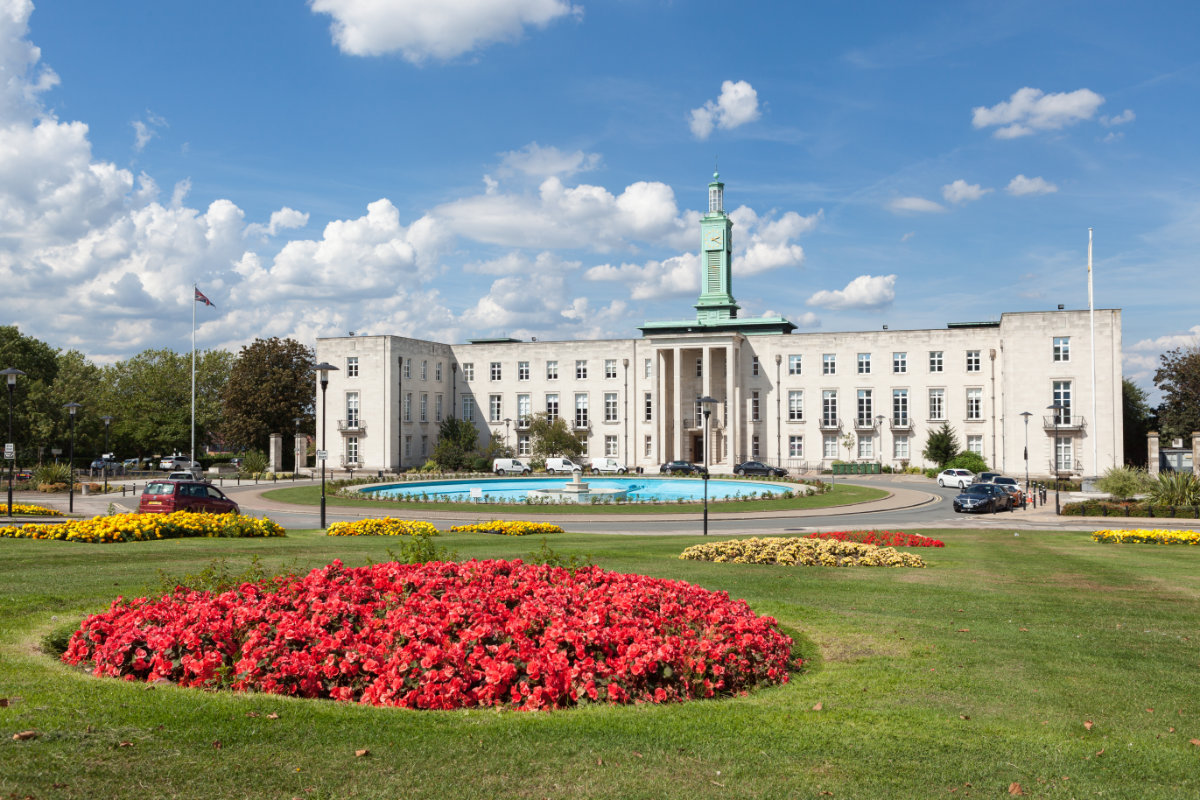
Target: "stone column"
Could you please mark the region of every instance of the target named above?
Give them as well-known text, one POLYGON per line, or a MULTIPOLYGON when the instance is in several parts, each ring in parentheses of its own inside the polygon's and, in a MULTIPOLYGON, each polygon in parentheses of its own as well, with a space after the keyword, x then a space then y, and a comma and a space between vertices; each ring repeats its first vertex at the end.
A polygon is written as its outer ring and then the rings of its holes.
POLYGON ((270 434, 269 455, 269 470, 276 473, 283 471, 283 453, 282 444, 283 438, 282 434, 276 433, 270 434))
MULTIPOLYGON (((713 369, 712 348, 708 346, 702 346, 702 395, 706 397, 712 397, 713 386, 712 373, 713 369)), ((711 469, 719 457, 719 453, 713 450, 712 446, 715 416, 710 412, 709 419, 710 423, 704 433, 704 450, 711 469)), ((703 405, 702 410, 706 409, 714 413, 718 410, 711 405, 703 405)), ((700 422, 703 428, 703 415, 700 422)))
POLYGON ((1156 477, 1159 473, 1159 463, 1160 459, 1159 444, 1159 432, 1152 431, 1147 433, 1147 465, 1149 474, 1156 477))
POLYGON ((683 422, 681 400, 682 382, 681 367, 682 349, 677 346, 672 349, 673 365, 673 380, 671 398, 671 411, 673 423, 670 435, 673 449, 670 455, 670 459, 681 459, 684 451, 683 444, 683 422))
POLYGON ((294 463, 296 472, 307 467, 307 435, 296 434, 294 440, 294 463))
POLYGON ((1200 432, 1192 432, 1191 436, 1192 456, 1192 465, 1193 475, 1200 475, 1200 432))
POLYGON ((726 346, 726 402, 728 410, 728 418, 726 422, 728 441, 728 448, 727 455, 730 467, 737 465, 740 442, 740 387, 736 379, 736 360, 735 354, 736 338, 734 343, 726 346))

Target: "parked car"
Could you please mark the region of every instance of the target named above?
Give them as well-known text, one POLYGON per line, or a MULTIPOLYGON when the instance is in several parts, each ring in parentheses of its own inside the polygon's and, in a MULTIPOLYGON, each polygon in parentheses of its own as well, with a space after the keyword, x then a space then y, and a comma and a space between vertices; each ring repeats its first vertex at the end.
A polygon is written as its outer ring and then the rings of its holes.
POLYGON ((1003 510, 1013 511, 1014 505, 1013 497, 1005 488, 993 484, 973 484, 964 489, 953 501, 954 512, 981 512, 986 511, 994 513, 1003 510))
POLYGON ((629 471, 625 464, 616 458, 608 457, 600 457, 591 460, 590 469, 591 473, 608 473, 625 474, 629 471))
POLYGON ((992 472, 981 472, 973 480, 974 483, 992 483, 996 478, 1000 477, 1000 473, 992 472))
POLYGON ((992 484, 1000 486, 1010 492, 1013 496, 1014 504, 1025 508, 1026 500, 1025 495, 1019 483, 1016 479, 1008 477, 998 476, 991 481, 992 484))
POLYGON ((937 484, 942 487, 953 486, 963 489, 972 484, 975 474, 969 470, 963 469, 946 469, 937 475, 937 484))
POLYGON ((546 459, 546 470, 548 474, 554 474, 557 472, 583 472, 583 466, 574 462, 570 458, 562 457, 552 457, 546 459))
POLYGON ((759 475, 775 477, 787 477, 787 470, 768 465, 758 461, 748 461, 737 465, 734 469, 734 475, 759 475))
POLYGON ((101 457, 91 462, 90 469, 96 472, 105 472, 110 476, 123 474, 124 470, 124 464, 113 459, 108 459, 101 457))
POLYGON ((201 481, 187 480, 158 479, 147 482, 139 501, 138 513, 169 513, 181 511, 240 514, 240 509, 238 504, 226 496, 219 488, 201 481))
POLYGON ((493 460, 493 472, 498 475, 504 475, 511 473, 526 475, 531 473, 531 468, 527 465, 518 459, 512 458, 498 458, 493 460))
POLYGON ((677 460, 662 464, 660 467, 660 474, 704 474, 703 467, 687 461, 677 460))
POLYGON ((167 477, 168 480, 176 480, 195 481, 202 480, 202 475, 198 474, 197 472, 184 470, 170 472, 167 477))
POLYGON ((164 471, 185 470, 197 470, 201 468, 200 462, 190 461, 186 456, 176 455, 175 456, 163 457, 159 463, 159 469, 164 471))
POLYGON ((125 459, 122 463, 123 466, 126 471, 144 469, 149 467, 149 459, 135 457, 125 459))

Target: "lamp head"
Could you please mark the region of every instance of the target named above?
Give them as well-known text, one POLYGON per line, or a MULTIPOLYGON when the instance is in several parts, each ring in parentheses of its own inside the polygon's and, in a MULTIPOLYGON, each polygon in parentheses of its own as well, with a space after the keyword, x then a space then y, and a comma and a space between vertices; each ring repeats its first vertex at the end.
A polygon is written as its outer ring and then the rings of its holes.
POLYGON ((331 370, 338 370, 338 367, 335 366, 326 362, 319 363, 312 368, 319 374, 319 381, 323 390, 324 390, 328 383, 328 372, 331 370))
POLYGON ((76 416, 78 409, 83 408, 81 404, 74 402, 69 403, 62 406, 68 410, 71 417, 76 416))
POLYGON ((27 373, 15 368, 7 368, 3 370, 0 370, 0 374, 5 375, 7 384, 10 388, 14 387, 18 376, 23 376, 27 373))

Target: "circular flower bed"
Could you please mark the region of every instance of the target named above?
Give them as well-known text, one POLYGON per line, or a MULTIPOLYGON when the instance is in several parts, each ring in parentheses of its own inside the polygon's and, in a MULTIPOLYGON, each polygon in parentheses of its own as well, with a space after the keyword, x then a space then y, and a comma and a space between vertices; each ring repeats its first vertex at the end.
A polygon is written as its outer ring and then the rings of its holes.
POLYGON ((495 520, 480 523, 455 525, 450 528, 450 532, 470 532, 514 536, 563 533, 563 529, 557 525, 549 523, 522 521, 504 521, 495 520))
POLYGON ((438 530, 431 523, 424 521, 412 521, 389 517, 380 519, 366 519, 353 522, 334 522, 327 527, 326 534, 330 536, 348 536, 381 535, 397 536, 408 535, 412 536, 419 535, 433 536, 438 534, 438 530))
MULTIPOLYGON (((12 507, 12 516, 38 516, 59 517, 64 516, 60 511, 39 505, 14 503, 12 507)), ((7 512, 7 504, 0 504, 0 508, 7 512)))
POLYGON ((910 534, 898 531, 872 531, 844 531, 815 533, 809 534, 807 538, 820 539, 834 539, 873 545, 895 547, 945 547, 944 542, 917 534, 910 534))
POLYGON ((721 562, 813 566, 843 566, 924 567, 925 563, 920 556, 886 547, 828 539, 816 539, 805 537, 754 537, 746 539, 709 543, 687 547, 679 559, 721 562))
POLYGON ((1101 530, 1093 533, 1092 537, 1094 541, 1105 543, 1132 543, 1178 545, 1200 545, 1200 532, 1188 530, 1146 529, 1133 529, 1121 530, 1101 530))
POLYGON ((232 514, 217 514, 180 511, 169 514, 145 514, 131 513, 96 517, 86 520, 71 520, 61 523, 30 523, 20 526, 0 527, 0 537, 25 538, 93 543, 132 542, 174 538, 203 537, 240 538, 285 536, 285 530, 272 520, 232 514))
POLYGON ((787 682, 791 642, 769 617, 756 616, 744 602, 683 582, 609 572, 593 567, 571 570, 516 561, 389 563, 346 569, 339 560, 302 578, 278 578, 267 586, 248 584, 218 595, 181 589, 156 601, 117 599, 108 611, 86 618, 61 658, 71 664, 91 664, 94 674, 143 681, 169 680, 184 686, 212 687, 426 709, 495 706, 535 709, 562 707, 591 701, 611 703, 669 702, 743 692, 758 684, 787 682))

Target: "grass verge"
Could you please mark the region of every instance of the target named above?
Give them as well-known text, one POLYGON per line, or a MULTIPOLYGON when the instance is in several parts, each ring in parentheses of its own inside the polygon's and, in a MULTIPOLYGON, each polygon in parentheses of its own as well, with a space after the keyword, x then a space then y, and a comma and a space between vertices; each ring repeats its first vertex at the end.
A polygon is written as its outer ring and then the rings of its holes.
MULTIPOLYGON (((18 540, 0 541, 0 787, 0 797, 227 798, 477 797, 698 798, 1007 796, 1014 782, 1030 797, 1182 798, 1200 795, 1200 705, 1194 684, 1200 655, 1200 553, 1193 548, 1094 544, 1085 533, 988 531, 921 531, 947 542, 947 548, 921 551, 929 569, 807 569, 678 561, 678 553, 701 537, 641 537, 562 534, 547 540, 559 554, 588 554, 605 568, 690 581, 740 597, 797 633, 809 668, 786 685, 730 700, 661 707, 591 707, 545 715, 488 711, 414 712, 265 696, 212 693, 99 679, 60 664, 40 651, 43 637, 63 634, 85 613, 105 608, 113 597, 159 587, 159 573, 192 574, 222 557, 233 572, 256 562, 263 568, 303 570, 340 558, 352 566, 386 558, 388 537, 335 538, 304 530, 275 540, 176 540, 101 546, 18 540), (36 729, 38 738, 15 742, 11 736, 36 729)), ((463 557, 517 557, 537 547, 539 541, 474 534, 439 536, 463 557)))

